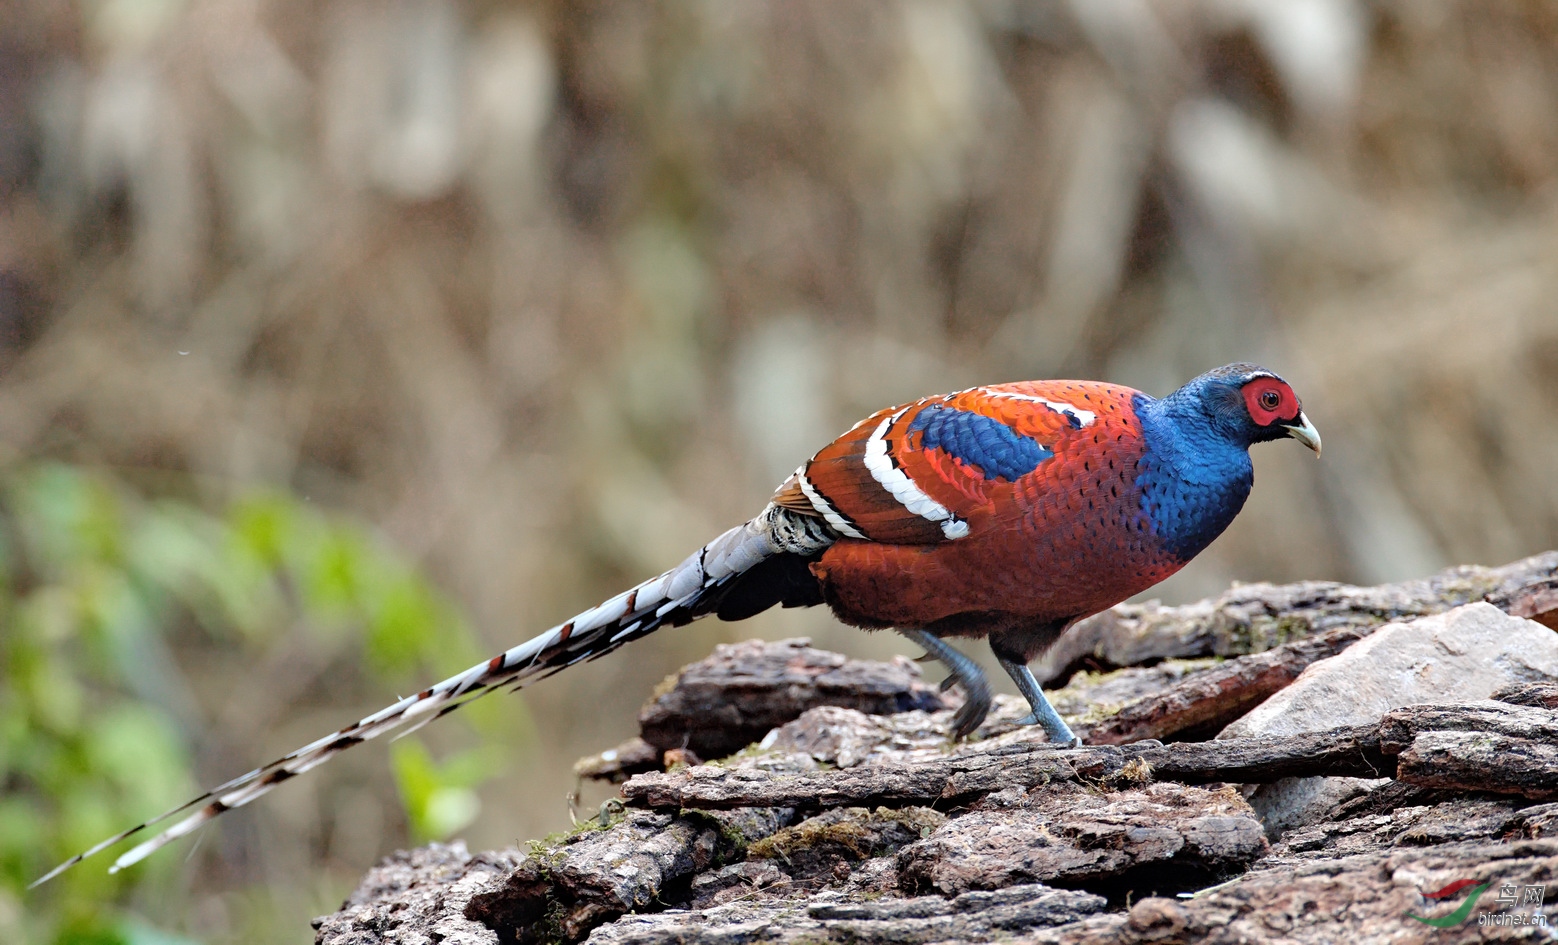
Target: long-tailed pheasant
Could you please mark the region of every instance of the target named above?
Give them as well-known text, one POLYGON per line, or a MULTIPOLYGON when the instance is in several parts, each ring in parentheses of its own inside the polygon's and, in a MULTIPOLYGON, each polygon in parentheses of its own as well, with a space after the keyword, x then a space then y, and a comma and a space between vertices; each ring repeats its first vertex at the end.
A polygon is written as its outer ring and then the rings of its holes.
POLYGON ((1069 626, 1157 583, 1180 569, 1224 530, 1240 510, 1253 484, 1250 444, 1290 436, 1319 453, 1322 443, 1289 385, 1271 371, 1243 362, 1207 372, 1161 400, 1126 387, 1088 381, 1040 381, 977 387, 889 408, 868 417, 800 466, 754 519, 727 531, 667 571, 517 646, 211 791, 68 860, 38 883, 136 832, 196 809, 116 860, 115 871, 360 742, 394 731, 408 732, 484 693, 525 684, 658 631, 712 614, 735 621, 773 607, 827 604, 842 621, 861 628, 895 628, 945 664, 968 698, 952 722, 956 738, 976 730, 991 705, 988 683, 975 663, 945 642, 946 637, 984 637, 1033 709, 1023 722, 1041 725, 1051 743, 1079 744, 1026 667, 1069 626))

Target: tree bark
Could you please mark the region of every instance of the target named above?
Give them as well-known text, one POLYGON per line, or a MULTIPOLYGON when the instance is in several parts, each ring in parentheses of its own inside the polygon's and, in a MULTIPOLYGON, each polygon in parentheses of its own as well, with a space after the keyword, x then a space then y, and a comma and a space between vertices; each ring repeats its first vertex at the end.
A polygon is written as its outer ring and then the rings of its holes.
POLYGON ((1422 581, 1368 589, 1331 585, 1249 586, 1189 608, 1121 608, 1078 633, 1094 662, 1217 655, 1219 663, 1168 663, 1076 678, 1055 700, 1082 711, 1074 720, 1092 744, 1076 749, 1050 746, 1036 728, 1013 725, 1027 706, 1003 695, 974 739, 954 744, 945 736, 957 693, 938 699, 908 662, 867 664, 814 650, 801 641, 726 647, 682 672, 644 709, 642 737, 582 764, 591 775, 627 781, 602 818, 564 836, 472 857, 457 843, 397 854, 375 868, 339 912, 315 921, 317 941, 326 945, 494 945, 589 941, 598 945, 945 942, 1436 941, 1471 935, 1499 940, 1537 939, 1545 928, 1512 924, 1520 910, 1490 889, 1558 888, 1558 680, 1519 680, 1486 701, 1408 706, 1359 725, 1306 734, 1160 743, 1144 739, 1202 739, 1386 621, 1485 598, 1517 615, 1550 619, 1558 612, 1558 553, 1496 569, 1462 568, 1422 581), (1231 786, 1323 775, 1395 780, 1335 803, 1321 820, 1279 833, 1231 786), (1456 928, 1436 929, 1406 915, 1443 920, 1471 894, 1465 888, 1440 900, 1422 896, 1464 880, 1489 885, 1456 928), (711 756, 762 739, 724 762, 659 769, 668 760, 711 756))

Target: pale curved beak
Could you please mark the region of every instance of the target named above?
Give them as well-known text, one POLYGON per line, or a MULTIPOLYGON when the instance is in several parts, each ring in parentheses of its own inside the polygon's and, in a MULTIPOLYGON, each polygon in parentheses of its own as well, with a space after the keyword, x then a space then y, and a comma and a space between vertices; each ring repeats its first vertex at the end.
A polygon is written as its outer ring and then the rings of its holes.
POLYGON ((1320 434, 1301 411, 1294 421, 1281 425, 1287 434, 1312 450, 1319 456, 1321 453, 1322 443, 1320 434))

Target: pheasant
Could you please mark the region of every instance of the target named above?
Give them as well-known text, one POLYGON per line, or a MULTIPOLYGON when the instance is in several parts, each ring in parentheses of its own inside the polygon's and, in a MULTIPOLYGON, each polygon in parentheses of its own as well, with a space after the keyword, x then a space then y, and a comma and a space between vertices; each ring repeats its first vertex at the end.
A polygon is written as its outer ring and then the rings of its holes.
POLYGON ((1049 703, 1028 667, 1068 626, 1148 588, 1179 570, 1223 531, 1243 506, 1253 484, 1250 444, 1291 436, 1319 454, 1322 442, 1290 386, 1274 372, 1238 362, 1203 374, 1161 400, 1126 387, 1090 381, 1035 381, 976 387, 878 411, 800 465, 755 518, 723 533, 670 570, 621 593, 528 641, 92 847, 35 881, 35 886, 109 846, 188 811, 185 817, 117 858, 111 872, 132 865, 166 844, 361 742, 393 731, 405 734, 487 692, 527 684, 651 634, 713 614, 725 620, 745 619, 771 607, 828 605, 841 621, 865 629, 894 628, 944 664, 967 697, 951 722, 954 738, 965 738, 981 724, 991 706, 990 686, 978 665, 945 641, 950 637, 984 637, 1031 707, 1022 723, 1040 725, 1050 742, 1073 747, 1081 743, 1049 703))

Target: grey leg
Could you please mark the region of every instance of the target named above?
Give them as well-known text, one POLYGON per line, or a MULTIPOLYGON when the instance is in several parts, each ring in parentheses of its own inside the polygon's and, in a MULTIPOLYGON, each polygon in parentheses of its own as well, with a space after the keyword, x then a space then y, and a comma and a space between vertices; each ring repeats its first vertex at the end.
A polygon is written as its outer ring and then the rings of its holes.
POLYGON ((943 692, 954 679, 964 689, 966 701, 953 718, 954 739, 963 739, 977 729, 988 713, 992 699, 987 679, 978 665, 967 656, 932 634, 920 629, 899 629, 900 633, 923 648, 948 668, 952 676, 942 686, 943 692))
POLYGON ((1017 723, 1021 725, 1039 724, 1043 729, 1049 741, 1057 745, 1069 747, 1079 747, 1083 744, 1048 701, 1037 681, 1026 664, 1006 659, 997 654, 998 661, 1016 683, 1020 691, 1030 704, 1032 712, 1017 723))

